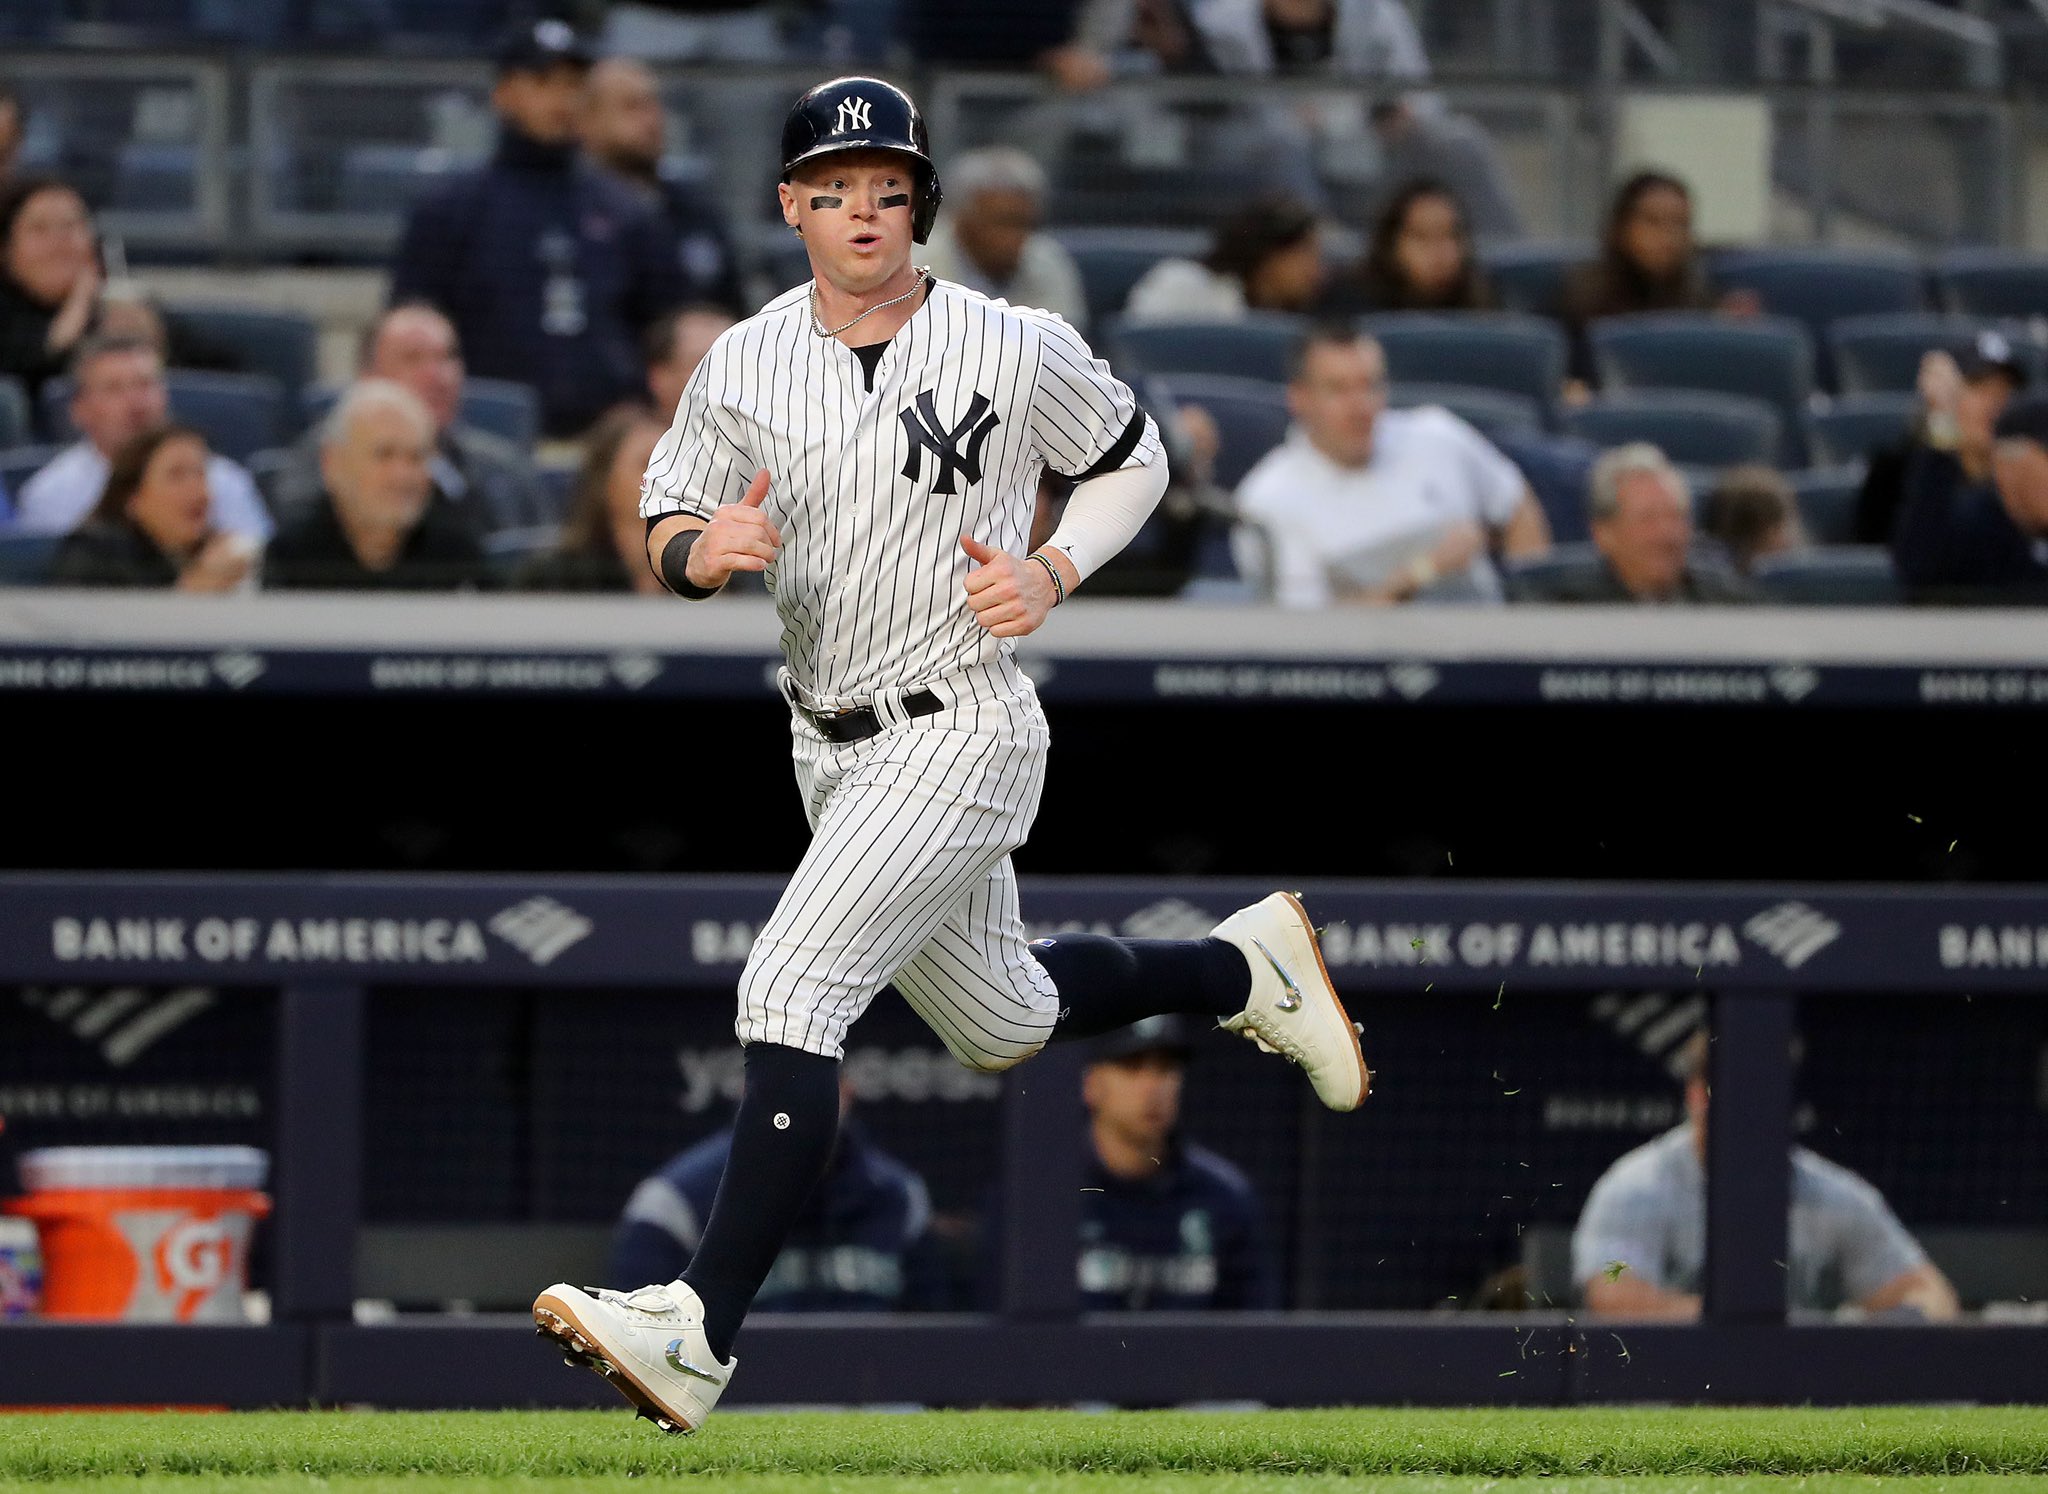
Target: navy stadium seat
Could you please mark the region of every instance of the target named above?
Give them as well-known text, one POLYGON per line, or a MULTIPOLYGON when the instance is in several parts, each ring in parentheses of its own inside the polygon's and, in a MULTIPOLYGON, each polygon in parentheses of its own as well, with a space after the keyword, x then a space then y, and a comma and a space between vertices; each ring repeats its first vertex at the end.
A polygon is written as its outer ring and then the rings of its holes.
POLYGON ((1470 313, 1458 314, 1396 313, 1363 317, 1361 324, 1378 339, 1386 355, 1389 376, 1394 383, 1425 382, 1497 389, 1533 400, 1543 417, 1549 414, 1565 374, 1568 348, 1558 325, 1541 317, 1512 313, 1470 313))
POLYGON ((29 444, 0 449, 0 480, 18 507, 23 486, 32 476, 57 455, 61 448, 51 445, 29 444))
POLYGON ((1092 326, 1121 313, 1133 286, 1155 263, 1171 257, 1197 258, 1206 251, 1209 236, 1199 229, 1162 227, 1060 226, 1049 231, 1074 259, 1092 326))
POLYGON ((191 329, 196 335, 223 348, 237 361, 242 371, 272 376, 296 402, 300 392, 313 383, 317 373, 318 326, 311 316, 296 312, 169 302, 162 307, 166 317, 191 329))
MULTIPOLYGON (((165 375, 172 418, 199 429, 215 453, 239 460, 261 450, 280 445, 291 427, 285 390, 276 379, 266 375, 171 369, 165 375)), ((71 388, 69 379, 53 379, 44 386, 41 398, 43 419, 52 436, 65 443, 77 438, 68 411, 71 388)))
POLYGON ((138 140, 122 142, 117 153, 111 209, 124 212, 194 213, 198 208, 199 150, 190 143, 138 140))
POLYGON ((1605 562, 1590 540, 1578 539, 1554 544, 1549 551, 1536 555, 1506 558, 1503 564, 1503 580, 1510 597, 1540 601, 1555 583, 1562 578, 1596 574, 1605 562))
POLYGON ((1830 545, 1849 544, 1854 538, 1855 518, 1864 474, 1862 468, 1838 466, 1812 469, 1786 474, 1797 499, 1801 516, 1809 537, 1815 544, 1830 545))
POLYGON ((344 212, 381 215, 401 214, 449 174, 474 163, 459 159, 443 148, 375 143, 349 146, 342 157, 338 207, 344 212))
POLYGON ((1400 410, 1437 405, 1462 418, 1492 440, 1509 433, 1539 434, 1545 429, 1539 404, 1531 398, 1494 389, 1452 384, 1424 382, 1395 382, 1389 390, 1389 405, 1400 410))
POLYGON ((1283 440, 1291 420, 1283 387, 1268 382, 1224 375, 1182 374, 1164 380, 1175 402, 1202 406, 1215 420, 1221 441, 1213 478, 1219 487, 1233 491, 1253 465, 1283 440))
POLYGON ((1836 400, 1831 407, 1812 416, 1812 433, 1817 460, 1823 463, 1846 464, 1864 461, 1872 450, 1896 442, 1912 424, 1918 412, 1918 398, 1910 393, 1892 393, 1849 394, 1836 400))
POLYGON ((1479 258, 1502 306, 1509 310, 1542 315, 1555 315, 1560 310, 1564 288, 1572 269, 1595 258, 1598 249, 1591 243, 1518 242, 1482 245, 1479 258))
POLYGON ((1576 437, 1504 432, 1492 436, 1496 445, 1519 467, 1545 514, 1554 539, 1560 543, 1583 541, 1589 537, 1587 502, 1589 473, 1600 452, 1591 443, 1576 437))
POLYGON ((24 387, 18 379, 10 375, 0 375, 0 449, 23 444, 33 439, 31 406, 24 387))
POLYGON ((1836 387, 1826 337, 1832 323, 1849 316, 1908 313, 1927 309, 1927 277, 1919 260, 1901 253, 1805 247, 1728 250, 1714 256, 1711 275, 1719 289, 1754 291, 1761 299, 1764 311, 1803 322, 1816 341, 1816 375, 1826 387, 1836 387))
MULTIPOLYGON (((1878 392, 1908 392, 1916 390, 1920 363, 1925 353, 1940 349, 1958 357, 1970 349, 1987 324, 1969 316, 1920 313, 1849 317, 1838 322, 1827 332, 1837 372, 1836 388, 1844 395, 1878 392)), ((2039 377, 2044 370, 2041 347, 2016 328, 2008 330, 2007 339, 2016 355, 2032 376, 2039 377)))
POLYGON ((1807 466, 1806 416, 1813 393, 1813 347, 1804 326, 1796 321, 1770 316, 1737 319, 1696 313, 1655 313, 1598 319, 1589 331, 1601 387, 1608 392, 1632 392, 1648 389, 1692 389, 1761 399, 1772 406, 1780 421, 1780 464, 1790 467, 1807 466))
POLYGON ((1934 274, 1943 302, 1950 310, 1974 316, 2029 319, 2048 316, 2048 256, 1996 249, 1957 249, 1941 254, 1934 263, 1934 274))
POLYGON ((39 585, 45 581, 56 551, 65 536, 59 534, 0 532, 0 585, 39 585))
POLYGON ((1303 334, 1304 324, 1298 317, 1256 312, 1237 322, 1211 323, 1163 323, 1128 326, 1112 323, 1098 340, 1098 349, 1105 344, 1144 371, 1165 376, 1190 373, 1235 375, 1280 384, 1287 380, 1289 356, 1303 334))
POLYGON ((1841 605, 1878 606, 1898 603, 1902 596, 1889 549, 1879 545, 1839 545, 1765 556, 1758 561, 1752 576, 1767 600, 1790 605, 1841 605))
POLYGON ((1711 468, 1774 460, 1781 446, 1778 417, 1772 407, 1756 399, 1700 391, 1646 390, 1602 395, 1584 406, 1566 411, 1561 418, 1562 429, 1605 449, 1642 440, 1657 446, 1675 464, 1711 468))

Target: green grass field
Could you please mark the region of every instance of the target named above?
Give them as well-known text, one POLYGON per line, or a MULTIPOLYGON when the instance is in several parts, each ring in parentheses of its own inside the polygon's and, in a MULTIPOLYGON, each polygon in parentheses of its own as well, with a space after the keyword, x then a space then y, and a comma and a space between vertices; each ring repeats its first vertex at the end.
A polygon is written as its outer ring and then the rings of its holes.
POLYGON ((105 1494, 298 1491, 524 1491, 545 1494, 602 1486, 624 1489, 644 1477, 684 1477, 747 1494, 961 1490, 1005 1494, 1153 1494, 1370 1488, 1396 1494, 1750 1494, 1760 1491, 2005 1494, 2048 1489, 2048 1408, 1909 1408, 1865 1410, 1388 1410, 1114 1413, 1057 1412, 722 1414, 693 1439, 666 1438, 623 1413, 493 1413, 25 1414, 0 1417, 0 1487, 105 1494))

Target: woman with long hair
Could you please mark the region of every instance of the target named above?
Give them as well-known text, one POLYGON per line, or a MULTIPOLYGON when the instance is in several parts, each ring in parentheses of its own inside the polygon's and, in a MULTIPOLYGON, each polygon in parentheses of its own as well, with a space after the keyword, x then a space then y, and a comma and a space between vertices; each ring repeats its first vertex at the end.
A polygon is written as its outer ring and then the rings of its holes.
POLYGON ((646 525, 639 513, 641 477, 664 428, 640 406, 621 406, 602 418, 588 438, 557 546, 525 566, 514 582, 522 590, 662 593, 664 588, 647 563, 645 545, 646 525))
POLYGON ((1334 315, 1384 311, 1459 311, 1492 309, 1497 303, 1477 256, 1464 210, 1455 193, 1443 181, 1417 177, 1399 188, 1378 214, 1362 261, 1334 285, 1321 310, 1334 315))
POLYGON ((1129 323, 1237 321, 1252 311, 1307 312, 1322 294, 1327 274, 1322 258, 1321 223, 1312 207, 1288 196, 1264 196, 1251 201, 1218 224, 1209 252, 1199 261, 1173 257, 1157 263, 1133 286, 1124 308, 1129 323))
POLYGON ((186 591, 219 593, 238 589, 248 577, 256 550, 246 538, 213 529, 206 475, 210 453, 204 437, 192 427, 169 423, 141 434, 116 453, 99 503, 59 547, 48 579, 57 585, 173 588, 186 591))

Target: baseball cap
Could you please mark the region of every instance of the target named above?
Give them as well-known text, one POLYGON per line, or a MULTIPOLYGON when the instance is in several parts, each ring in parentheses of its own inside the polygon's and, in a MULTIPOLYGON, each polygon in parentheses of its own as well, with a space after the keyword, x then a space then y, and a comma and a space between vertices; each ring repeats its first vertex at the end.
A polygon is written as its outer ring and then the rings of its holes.
POLYGON ((2048 447, 2048 393, 2013 399, 2000 415, 1994 427, 1994 438, 1999 439, 2026 439, 2048 447))
POLYGON ((1153 1016, 1098 1036, 1089 1042, 1086 1059, 1090 1063, 1111 1062, 1153 1052, 1168 1052, 1185 1062, 1192 1054, 1193 1036, 1188 1024, 1178 1016, 1167 1014, 1153 1016))
POLYGON ((546 72, 562 64, 586 68, 592 65, 593 55, 588 45, 570 24, 560 19, 546 19, 513 28, 501 40, 496 53, 498 75, 516 72, 546 72))
POLYGON ((1998 330, 1987 328, 1977 333, 1970 346, 1957 357, 1957 365, 1964 379, 1973 381, 1991 373, 2000 373, 2010 380, 2016 389, 2025 388, 2029 381, 2028 369, 2010 338, 1998 330))

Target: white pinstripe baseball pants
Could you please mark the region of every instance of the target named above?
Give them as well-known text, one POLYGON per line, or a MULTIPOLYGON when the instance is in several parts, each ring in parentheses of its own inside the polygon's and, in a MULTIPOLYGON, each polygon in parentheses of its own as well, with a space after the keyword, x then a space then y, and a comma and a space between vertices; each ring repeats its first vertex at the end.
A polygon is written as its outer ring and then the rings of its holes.
POLYGON ((861 742, 833 745, 792 712, 796 774, 815 837, 751 951, 739 985, 738 1036, 840 1058, 847 1030, 883 986, 892 982, 963 1064, 989 1073, 1005 1069, 1036 1053, 1050 1037, 1060 1007, 1054 984, 1026 947, 1010 853, 1025 840, 1042 792, 1049 733, 1031 682, 1006 658, 930 682, 945 708, 917 719, 901 715, 899 691, 876 701, 885 729, 861 742))

